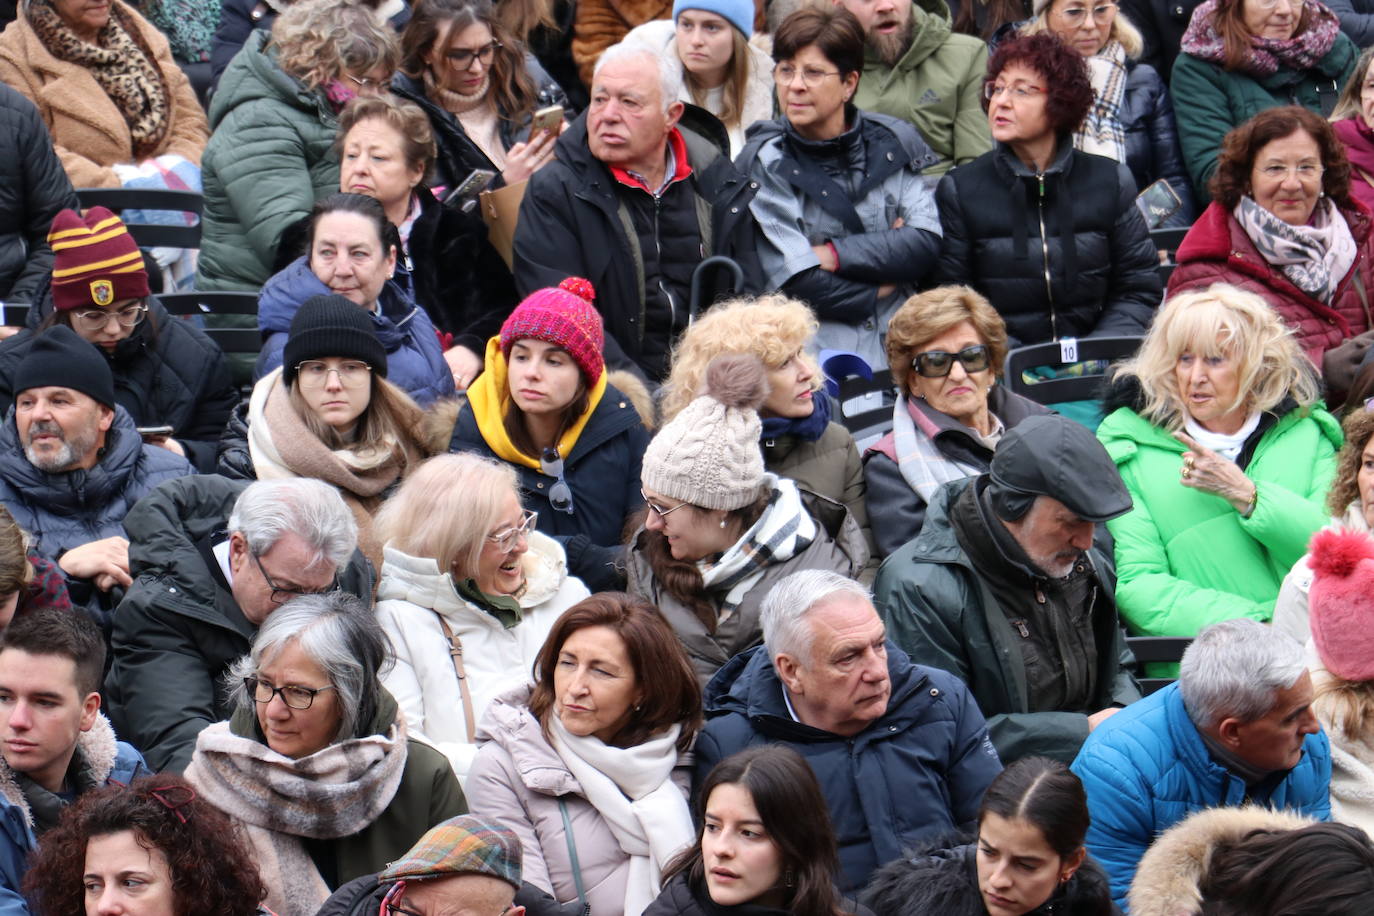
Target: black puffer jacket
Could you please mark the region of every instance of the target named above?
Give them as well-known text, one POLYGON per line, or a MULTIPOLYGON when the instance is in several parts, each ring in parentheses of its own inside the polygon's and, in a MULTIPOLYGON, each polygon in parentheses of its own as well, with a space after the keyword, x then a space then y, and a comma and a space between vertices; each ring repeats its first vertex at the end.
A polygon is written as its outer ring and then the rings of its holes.
POLYGON ((1162 296, 1157 253, 1134 201, 1136 190, 1128 168, 1112 160, 1075 151, 1066 136, 1060 138, 1056 156, 1041 177, 1031 170, 1004 144, 944 176, 936 192, 944 236, 935 282, 970 285, 987 297, 1006 322, 1011 347, 1070 337, 1143 334, 1162 296))
MULTIPOLYGON (((148 317, 111 353, 96 347, 108 360, 114 377, 116 402, 128 412, 136 426, 172 426, 172 435, 185 449, 187 458, 201 473, 214 470, 219 437, 238 396, 224 356, 216 344, 191 323, 171 316, 150 296, 148 317)), ((0 413, 8 411, 14 399, 12 380, 19 362, 31 349, 35 332, 27 329, 0 344, 0 413)), ((30 312, 31 326, 39 316, 37 312, 30 312)))
POLYGON ((47 128, 33 103, 16 91, 0 82, 0 301, 28 302, 33 300, 52 268, 52 254, 46 240, 53 218, 62 209, 79 207, 70 181, 54 150, 47 128))
MULTIPOLYGON (((980 892, 976 868, 976 843, 972 837, 962 836, 917 847, 877 871, 860 899, 880 916, 987 916, 987 910, 980 892)), ((1025 916, 1116 916, 1119 912, 1113 904, 1106 875, 1092 858, 1087 858, 1069 881, 1061 886, 1050 901, 1028 912, 1025 916)))
POLYGON ((1155 181, 1166 179, 1182 202, 1182 206, 1163 226, 1173 228, 1187 228, 1199 212, 1180 148, 1172 101, 1164 81, 1153 66, 1131 60, 1128 65, 1121 121, 1126 132, 1127 164, 1135 180, 1137 191, 1142 191, 1155 181))

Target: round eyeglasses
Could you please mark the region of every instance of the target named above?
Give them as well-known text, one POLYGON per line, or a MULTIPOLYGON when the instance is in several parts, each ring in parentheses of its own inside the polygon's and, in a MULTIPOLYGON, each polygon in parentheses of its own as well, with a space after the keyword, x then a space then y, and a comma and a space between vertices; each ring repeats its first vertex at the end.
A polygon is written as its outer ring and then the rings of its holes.
POLYGON ((72 313, 73 324, 85 331, 95 332, 104 329, 113 317, 122 328, 132 328, 142 322, 149 307, 141 302, 125 306, 117 310, 101 308, 92 308, 77 310, 72 313))
POLYGON ((297 364, 297 381, 302 388, 320 388, 326 385, 330 372, 337 373, 339 382, 343 387, 354 389, 363 387, 370 381, 371 367, 359 361, 346 361, 333 368, 323 361, 309 360, 297 364))

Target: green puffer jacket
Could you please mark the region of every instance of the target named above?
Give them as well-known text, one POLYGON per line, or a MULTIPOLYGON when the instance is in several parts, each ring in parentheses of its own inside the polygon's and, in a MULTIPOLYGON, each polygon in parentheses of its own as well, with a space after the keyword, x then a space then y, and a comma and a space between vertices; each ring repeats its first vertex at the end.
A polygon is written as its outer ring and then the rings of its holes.
POLYGON ((1282 580, 1305 551, 1310 537, 1329 520, 1324 504, 1342 437, 1339 422, 1321 407, 1301 410, 1290 400, 1262 419, 1258 441, 1246 443, 1252 457, 1241 466, 1258 488, 1254 513, 1247 520, 1222 498, 1181 485, 1180 473, 1185 446, 1165 430, 1147 421, 1128 405, 1111 411, 1096 432, 1118 467, 1135 505, 1130 512, 1106 524, 1115 540, 1118 610, 1133 632, 1146 635, 1192 636, 1211 623, 1240 616, 1269 621, 1282 580))
POLYGON ((912 9, 913 38, 910 47, 894 68, 886 65, 868 48, 860 83, 853 101, 857 107, 910 121, 941 160, 938 164, 924 170, 922 174, 938 176, 989 151, 992 147, 987 118, 980 101, 988 55, 985 43, 975 37, 951 32, 949 9, 943 0, 916 0, 912 9))
POLYGON ((203 290, 258 290, 270 276, 283 232, 308 215, 316 200, 338 190, 339 166, 333 147, 338 123, 321 92, 311 92, 277 65, 275 52, 265 48, 270 32, 255 31, 224 74, 211 103, 209 118, 213 132, 202 159, 204 206, 202 243, 196 287, 203 290))
POLYGON ((1328 116, 1360 53, 1349 37, 1341 33, 1328 53, 1310 70, 1298 71, 1285 67, 1260 80, 1239 71, 1229 71, 1185 52, 1176 57, 1169 89, 1173 98, 1180 145, 1188 172, 1203 205, 1212 199, 1206 187, 1217 167, 1219 150, 1226 134, 1259 112, 1274 107, 1295 104, 1328 116))

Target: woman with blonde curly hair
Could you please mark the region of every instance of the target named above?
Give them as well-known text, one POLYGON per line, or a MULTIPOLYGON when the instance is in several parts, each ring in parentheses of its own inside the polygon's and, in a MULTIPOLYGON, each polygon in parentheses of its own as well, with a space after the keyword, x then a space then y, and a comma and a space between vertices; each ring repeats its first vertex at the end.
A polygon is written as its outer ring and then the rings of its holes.
POLYGON ((869 513, 879 556, 888 556, 920 533, 932 498, 944 483, 988 472, 994 447, 1004 432, 1030 416, 1050 411, 998 384, 1007 350, 1007 331, 1002 318, 983 296, 967 286, 944 286, 910 297, 890 320, 885 344, 893 379, 901 394, 894 407, 894 428, 864 454, 864 469, 869 513))
POLYGON ((761 447, 766 470, 794 480, 805 489, 845 505, 869 537, 862 464, 852 436, 841 424, 831 421, 832 404, 822 391, 822 374, 807 350, 813 346, 819 324, 808 305, 779 293, 752 299, 739 299, 717 304, 690 326, 676 345, 670 374, 664 385, 660 409, 665 423, 703 392, 706 368, 715 357, 732 352, 756 356, 765 367, 769 393, 758 414, 762 422, 761 447))
POLYGON ((1241 616, 1266 621, 1272 617, 1281 581, 1304 551, 1309 537, 1328 520, 1323 507, 1342 437, 1338 422, 1319 405, 1316 374, 1281 317, 1258 295, 1221 284, 1170 298, 1157 314, 1137 355, 1114 371, 1098 436, 1116 462, 1135 507, 1107 524, 1115 540, 1118 608, 1134 633, 1191 637, 1210 623, 1241 616))
POLYGON ((334 146, 339 114, 352 97, 384 94, 400 57, 396 38, 389 27, 378 23, 373 11, 356 0, 298 0, 279 16, 270 33, 254 32, 222 77, 210 108, 211 137, 202 161, 204 194, 203 237, 196 288, 204 290, 259 289, 269 278, 286 231, 309 215, 313 203, 339 188, 339 161, 334 146))

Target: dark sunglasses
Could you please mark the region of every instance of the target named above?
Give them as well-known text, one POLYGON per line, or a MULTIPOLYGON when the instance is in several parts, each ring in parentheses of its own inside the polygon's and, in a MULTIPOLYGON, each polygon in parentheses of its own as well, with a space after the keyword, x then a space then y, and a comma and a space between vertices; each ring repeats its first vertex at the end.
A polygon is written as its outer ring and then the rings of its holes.
POLYGON ((574 507, 572 491, 564 476, 564 462, 555 448, 550 447, 543 450, 540 462, 540 472, 546 476, 553 477, 557 479, 549 490, 548 499, 551 507, 556 511, 571 515, 574 514, 574 507))
POLYGON ((956 359, 962 364, 966 372, 971 373, 987 370, 990 365, 990 354, 986 345, 973 345, 955 353, 944 351, 928 351, 916 354, 912 360, 912 366, 922 378, 939 378, 948 376, 956 359))

